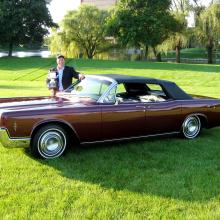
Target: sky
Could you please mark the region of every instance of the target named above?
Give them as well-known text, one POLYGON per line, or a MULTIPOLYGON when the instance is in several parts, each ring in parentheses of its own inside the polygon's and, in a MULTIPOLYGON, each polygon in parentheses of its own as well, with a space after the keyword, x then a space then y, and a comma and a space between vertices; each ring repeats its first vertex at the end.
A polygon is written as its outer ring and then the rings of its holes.
POLYGON ((52 0, 52 1, 49 6, 49 9, 54 22, 58 22, 62 20, 63 17, 69 9, 70 10, 77 9, 77 8, 80 4, 80 0, 52 0))
MULTIPOLYGON (((49 9, 51 14, 54 21, 54 22, 58 22, 57 23, 62 20, 63 17, 69 9, 70 10, 77 9, 80 4, 80 1, 82 0, 52 0, 52 1, 49 6, 49 9)), ((202 1, 204 5, 208 5, 209 4, 211 0, 202 0, 202 1)))

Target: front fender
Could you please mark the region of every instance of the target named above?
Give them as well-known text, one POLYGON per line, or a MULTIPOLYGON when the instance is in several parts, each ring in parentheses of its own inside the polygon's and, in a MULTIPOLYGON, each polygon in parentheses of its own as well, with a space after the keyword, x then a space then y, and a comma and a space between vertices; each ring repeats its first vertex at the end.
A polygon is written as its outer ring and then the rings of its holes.
POLYGON ((46 119, 48 120, 43 120, 35 124, 32 129, 30 136, 33 137, 33 136, 37 130, 46 125, 51 124, 58 124, 62 126, 64 126, 64 128, 66 128, 74 134, 79 141, 80 139, 75 129, 71 124, 64 120, 60 119, 46 119))

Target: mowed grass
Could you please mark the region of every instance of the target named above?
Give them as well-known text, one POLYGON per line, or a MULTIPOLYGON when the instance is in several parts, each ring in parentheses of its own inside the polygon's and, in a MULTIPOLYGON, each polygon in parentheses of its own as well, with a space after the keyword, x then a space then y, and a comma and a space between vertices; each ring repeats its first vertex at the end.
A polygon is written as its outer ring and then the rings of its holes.
MULTIPOLYGON (((187 140, 176 137, 167 137, 120 143, 93 145, 70 151, 61 158, 53 160, 37 160, 31 157, 28 151, 21 149, 6 149, 0 146, 0 219, 7 219, 150 219, 220 219, 220 128, 204 130, 196 140, 187 140)), ((160 78, 174 81, 189 93, 220 97, 220 66, 214 65, 197 65, 185 64, 112 61, 67 60, 67 64, 75 66, 77 70, 86 74, 116 73, 160 78)), ((49 93, 45 85, 45 80, 49 67, 55 65, 54 59, 28 58, 0 58, 0 97, 21 96, 48 95, 49 93)))
MULTIPOLYGON (((181 49, 180 54, 181 52, 181 58, 188 59, 207 59, 207 52, 206 48, 184 48, 186 49, 181 49)), ((162 59, 165 58, 176 58, 176 52, 174 51, 170 51, 166 53, 168 54, 163 53, 162 55, 162 59)), ((217 50, 217 53, 215 50, 212 52, 213 56, 213 60, 218 59, 220 58, 220 54, 217 50)))

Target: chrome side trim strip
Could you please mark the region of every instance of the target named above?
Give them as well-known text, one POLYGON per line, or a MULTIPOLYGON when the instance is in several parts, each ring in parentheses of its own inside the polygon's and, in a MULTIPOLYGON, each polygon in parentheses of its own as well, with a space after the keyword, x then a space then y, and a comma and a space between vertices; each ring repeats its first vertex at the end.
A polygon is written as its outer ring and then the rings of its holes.
POLYGON ((120 141, 125 140, 140 139, 150 137, 162 136, 171 135, 178 134, 181 132, 171 132, 169 133, 164 133, 152 135, 140 136, 130 137, 120 138, 112 139, 108 139, 100 141, 85 142, 81 142, 82 146, 84 144, 90 144, 109 142, 120 141))
POLYGON ((7 129, 3 128, 0 128, 0 142, 4 147, 9 148, 25 148, 29 147, 31 138, 27 137, 21 138, 11 138, 8 133, 7 129))

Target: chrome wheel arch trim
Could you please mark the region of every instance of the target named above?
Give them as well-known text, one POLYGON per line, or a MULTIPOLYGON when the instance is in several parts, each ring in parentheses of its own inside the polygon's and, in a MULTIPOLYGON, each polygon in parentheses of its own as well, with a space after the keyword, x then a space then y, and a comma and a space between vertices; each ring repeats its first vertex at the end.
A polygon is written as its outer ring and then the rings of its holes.
POLYGON ((47 119, 49 120, 45 120, 41 121, 35 125, 32 129, 30 136, 32 138, 34 133, 41 127, 44 126, 51 124, 63 125, 68 127, 75 135, 78 140, 80 140, 80 139, 75 129, 71 124, 64 120, 52 119, 47 119))

